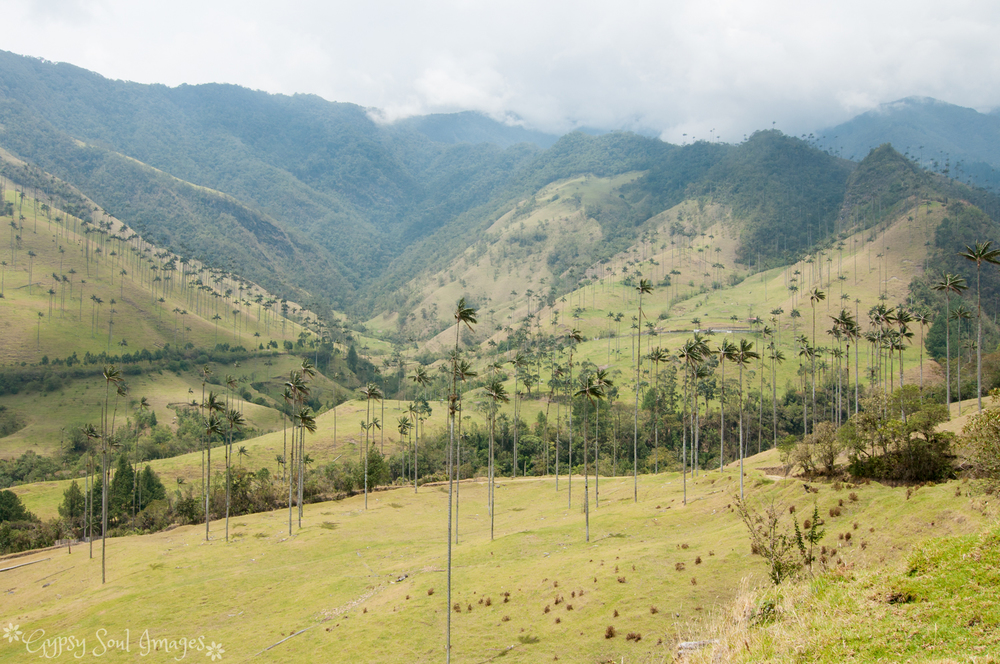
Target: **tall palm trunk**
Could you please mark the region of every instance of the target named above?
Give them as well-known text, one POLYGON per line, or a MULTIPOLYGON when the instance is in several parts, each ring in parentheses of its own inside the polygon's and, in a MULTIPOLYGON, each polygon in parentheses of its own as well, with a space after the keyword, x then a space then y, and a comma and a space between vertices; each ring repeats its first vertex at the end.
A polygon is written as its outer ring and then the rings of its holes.
POLYGON ((687 433, 688 409, 688 367, 685 367, 684 380, 684 401, 682 411, 682 494, 683 505, 687 504, 686 482, 687 460, 687 433))
POLYGON ((725 360, 723 357, 720 362, 721 366, 720 410, 720 473, 724 472, 724 449, 725 427, 725 369, 725 360))
POLYGON ((744 440, 743 417, 744 406, 743 401, 743 366, 740 362, 739 375, 739 405, 740 409, 739 418, 739 438, 740 460, 740 500, 744 501, 744 440))
POLYGON ((589 543, 589 476, 587 452, 587 422, 588 418, 587 407, 587 400, 585 397, 584 402, 585 411, 584 415, 583 438, 584 468, 584 478, 585 482, 584 501, 585 525, 585 541, 589 543))
POLYGON ((946 336, 946 406, 948 410, 948 418, 951 419, 950 411, 951 405, 950 359, 950 302, 949 293, 946 289, 945 293, 946 297, 946 310, 945 314, 946 336))

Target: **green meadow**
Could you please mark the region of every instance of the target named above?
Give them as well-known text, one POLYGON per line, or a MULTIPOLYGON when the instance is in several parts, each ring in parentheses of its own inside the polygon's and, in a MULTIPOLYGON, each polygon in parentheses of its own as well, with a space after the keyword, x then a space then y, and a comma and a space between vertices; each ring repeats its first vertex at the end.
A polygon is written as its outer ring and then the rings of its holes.
MULTIPOLYGON (((231 519, 231 541, 225 542, 222 522, 213 522, 208 543, 201 525, 184 526, 151 535, 108 540, 108 584, 100 585, 100 541, 90 560, 86 544, 5 560, 2 567, 41 561, 3 573, 5 596, 2 624, 15 623, 26 634, 87 638, 89 651, 101 647, 96 636, 101 629, 104 640, 130 638, 130 652, 107 651, 110 662, 135 658, 144 632, 152 639, 202 638, 222 645, 226 661, 440 661, 444 656, 446 613, 451 612, 454 661, 578 661, 671 662, 678 642, 712 637, 736 600, 767 580, 763 560, 750 554, 745 530, 731 507, 738 494, 738 468, 683 478, 677 473, 639 476, 638 502, 633 501, 633 478, 601 478, 599 507, 590 480, 590 542, 585 541, 583 477, 574 476, 571 506, 564 476, 556 489, 554 478, 497 480, 495 537, 492 541, 483 480, 462 482, 451 608, 446 599, 447 485, 376 491, 365 511, 363 497, 306 505, 302 528, 287 532, 287 510, 231 519)), ((935 536, 974 536, 997 516, 989 501, 958 481, 912 490, 877 485, 810 484, 818 493, 803 491, 803 482, 774 475, 776 456, 772 451, 747 462, 746 492, 751 505, 775 503, 805 519, 816 505, 825 520, 825 546, 838 550, 809 587, 832 587, 846 575, 895 570, 935 536), (825 516, 842 503, 840 516, 825 516)), ((25 644, 0 643, 0 661, 25 661, 25 644)), ((855 644, 856 657, 869 662, 865 654, 880 644, 855 644)), ((147 653, 156 659, 178 654, 164 650, 147 653)))

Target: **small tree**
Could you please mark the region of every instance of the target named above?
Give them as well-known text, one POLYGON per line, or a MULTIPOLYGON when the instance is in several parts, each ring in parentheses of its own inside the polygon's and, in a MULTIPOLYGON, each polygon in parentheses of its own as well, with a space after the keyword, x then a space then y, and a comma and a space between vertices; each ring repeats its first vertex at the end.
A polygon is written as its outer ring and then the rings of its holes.
POLYGON ((65 492, 63 502, 59 505, 58 510, 59 515, 64 519, 69 526, 74 529, 82 526, 84 517, 86 512, 86 499, 76 480, 73 480, 65 492))
POLYGON ((36 517, 25 508, 19 497, 13 492, 9 490, 4 490, 0 492, 0 522, 9 521, 35 521, 36 517))
POLYGON ((814 504, 814 511, 805 533, 801 530, 797 520, 793 516, 791 532, 782 521, 782 516, 787 510, 781 509, 772 501, 758 510, 752 507, 744 500, 734 498, 737 512, 747 529, 750 537, 752 554, 763 556, 769 566, 769 578, 776 585, 789 578, 804 567, 808 567, 811 573, 814 560, 813 551, 825 534, 819 514, 818 507, 814 504))
MULTIPOLYGON (((970 417, 962 432, 963 436, 962 441, 979 474, 992 484, 1000 483, 1000 410, 994 408, 985 410, 970 417)), ((1000 389, 993 389, 990 393, 994 406, 1000 405, 1000 389)))

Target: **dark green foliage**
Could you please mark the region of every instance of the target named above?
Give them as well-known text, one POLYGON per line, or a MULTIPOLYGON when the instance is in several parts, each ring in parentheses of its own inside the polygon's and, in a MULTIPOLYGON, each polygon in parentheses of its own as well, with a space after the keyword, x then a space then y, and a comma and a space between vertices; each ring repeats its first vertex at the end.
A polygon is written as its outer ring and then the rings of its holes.
POLYGON ((0 522, 10 521, 14 522, 19 521, 36 521, 37 519, 33 514, 26 509, 18 496, 9 490, 4 490, 0 492, 0 522))
POLYGON ((174 512, 178 519, 182 523, 197 523, 203 514, 201 510, 204 504, 204 501, 194 496, 192 488, 188 487, 185 493, 181 494, 180 489, 176 493, 176 497, 174 503, 174 512))
POLYGON ((133 508, 133 495, 135 487, 135 475, 126 455, 122 454, 118 458, 109 487, 108 496, 108 516, 113 521, 118 521, 131 517, 133 508))
POLYGON ((152 470, 151 466, 147 465, 139 475, 138 490, 139 510, 145 510, 152 502, 166 499, 166 489, 160 480, 158 475, 152 470))
POLYGON ((70 486, 64 493, 64 498, 58 509, 59 514, 72 530, 77 531, 83 526, 84 522, 86 502, 84 494, 76 480, 73 480, 70 486))
POLYGON ((4 437, 16 432, 25 426, 26 422, 17 411, 11 410, 4 406, 0 405, 0 438, 4 437))
POLYGON ((31 521, 0 521, 0 554, 14 553, 52 546, 61 535, 59 527, 53 523, 43 523, 31 521))
POLYGON ((953 433, 936 431, 938 423, 948 420, 947 411, 943 405, 926 400, 921 406, 919 390, 916 386, 906 386, 889 397, 878 393, 862 401, 862 412, 852 417, 837 433, 848 452, 850 473, 855 476, 883 480, 907 482, 939 481, 952 477, 954 473, 951 445, 953 433), (905 422, 901 417, 905 410, 905 422))
POLYGON ((0 459, 0 488, 5 488, 19 484, 35 482, 51 478, 59 470, 59 466, 50 458, 40 456, 29 450, 16 459, 0 459))
POLYGON ((64 499, 58 508, 59 515, 65 519, 70 520, 80 519, 84 516, 85 510, 85 497, 77 481, 73 480, 70 486, 64 493, 64 499))
POLYGON ((694 191, 731 205, 737 218, 742 221, 741 241, 737 251, 737 261, 744 263, 755 263, 758 252, 764 257, 790 257, 802 251, 808 251, 812 245, 835 231, 835 222, 843 202, 853 164, 819 152, 803 141, 770 130, 755 133, 744 143, 711 168, 694 191))
MULTIPOLYGON (((368 478, 368 490, 388 484, 391 480, 390 470, 383 455, 373 447, 369 450, 367 468, 368 478)), ((356 487, 361 488, 365 487, 365 466, 359 463, 355 468, 355 473, 354 482, 356 487)))

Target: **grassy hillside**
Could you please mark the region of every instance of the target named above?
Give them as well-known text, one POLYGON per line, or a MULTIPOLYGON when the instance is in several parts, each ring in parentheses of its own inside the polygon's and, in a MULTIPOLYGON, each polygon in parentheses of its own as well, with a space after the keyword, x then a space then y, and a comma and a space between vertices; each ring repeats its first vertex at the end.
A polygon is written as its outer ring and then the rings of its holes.
POLYGON ((0 362, 37 361, 44 356, 65 358, 73 353, 112 354, 188 343, 207 348, 221 342, 255 348, 262 341, 294 339, 301 328, 280 316, 298 309, 292 303, 282 313, 277 300, 261 287, 230 274, 173 255, 148 242, 113 217, 95 207, 84 220, 57 206, 60 202, 24 186, 17 180, 5 180, 6 214, 3 218, 8 233, 3 270, 4 343, 0 349, 0 362))
MULTIPOLYGON (((48 637, 76 635, 96 647, 95 630, 106 629, 108 637, 121 638, 130 629, 131 653, 107 653, 116 661, 135 656, 144 629, 151 638, 204 637, 204 646, 221 642, 227 658, 243 660, 260 653, 268 662, 323 658, 376 659, 387 662, 437 661, 442 657, 445 622, 445 487, 425 487, 418 495, 404 488, 375 494, 366 512, 359 498, 306 506, 304 527, 288 538, 285 512, 236 518, 226 544, 220 522, 212 523, 212 540, 205 544, 203 527, 184 527, 153 535, 108 541, 109 584, 101 587, 99 557, 89 561, 86 547, 38 553, 11 562, 45 561, 3 573, 8 590, 4 618, 28 634, 42 628, 48 637)), ((631 479, 602 480, 600 508, 591 503, 591 543, 585 544, 581 477, 575 477, 573 505, 568 509, 565 478, 557 492, 552 479, 501 481, 497 489, 496 540, 490 541, 483 483, 464 482, 455 560, 452 622, 454 655, 461 661, 482 661, 502 655, 510 661, 593 659, 630 662, 671 661, 677 641, 713 637, 714 621, 740 593, 765 582, 760 559, 750 555, 743 527, 730 509, 738 483, 734 471, 687 478, 688 504, 683 506, 681 476, 668 474, 640 478, 639 503, 633 503, 631 479)), ((801 482, 766 478, 761 471, 749 471, 749 500, 797 506, 796 514, 811 512, 814 501, 823 514, 843 500, 842 516, 826 518, 826 546, 839 549, 823 584, 834 589, 838 578, 897 565, 930 537, 975 533, 996 514, 994 509, 954 484, 923 488, 908 498, 907 489, 869 485, 841 488, 820 484, 818 494, 804 494, 801 482), (837 536, 854 533, 849 545, 837 536)), ((24 644, 3 642, 1 661, 21 661, 24 644)), ((767 455, 758 464, 774 464, 767 455)))
MULTIPOLYGON (((720 616, 718 628, 719 643, 688 659, 692 662, 790 662, 807 660, 815 662, 870 661, 964 661, 995 662, 1000 654, 1000 643, 993 627, 999 618, 991 589, 997 584, 997 525, 992 513, 980 531, 954 537, 936 537, 916 543, 902 559, 885 566, 846 565, 821 577, 772 589, 759 589, 742 594, 720 616)), ((927 495, 923 490, 913 493, 914 509, 922 507, 928 512, 916 525, 918 539, 964 516, 939 509, 940 493, 927 495)), ((971 508, 987 512, 988 499, 976 486, 953 484, 954 497, 963 496, 971 508)))

